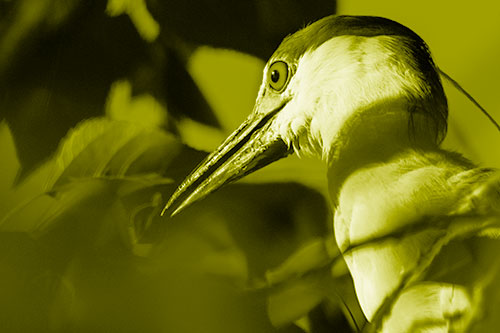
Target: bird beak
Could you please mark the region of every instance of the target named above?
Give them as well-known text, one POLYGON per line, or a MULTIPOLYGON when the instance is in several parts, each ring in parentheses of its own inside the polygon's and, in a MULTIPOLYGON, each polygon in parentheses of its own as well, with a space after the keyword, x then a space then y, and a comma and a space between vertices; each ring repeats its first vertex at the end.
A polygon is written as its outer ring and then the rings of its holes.
POLYGON ((292 151, 285 143, 271 125, 274 121, 278 112, 283 108, 286 102, 268 112, 258 112, 264 107, 257 102, 255 111, 213 152, 204 160, 198 166, 181 184, 174 193, 160 215, 164 215, 167 211, 172 210, 171 217, 189 205, 203 198, 224 185, 239 179, 277 160, 289 155, 292 151))

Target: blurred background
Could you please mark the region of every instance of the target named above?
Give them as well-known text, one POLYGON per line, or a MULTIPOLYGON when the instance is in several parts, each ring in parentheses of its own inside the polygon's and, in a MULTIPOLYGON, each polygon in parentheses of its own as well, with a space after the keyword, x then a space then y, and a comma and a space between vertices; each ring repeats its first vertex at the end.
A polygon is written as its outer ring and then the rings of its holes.
MULTIPOLYGON (((325 180, 325 168, 319 161, 290 157, 261 170, 243 180, 220 191, 173 218, 159 216, 162 207, 182 178, 251 112, 266 61, 283 37, 322 17, 335 13, 386 16, 411 28, 428 43, 438 66, 463 85, 496 119, 500 119, 499 85, 500 29, 497 4, 492 1, 460 2, 402 1, 210 0, 189 1, 131 0, 0 0, 0 330, 7 332, 302 332, 357 331, 365 325, 347 271, 334 243, 325 180)), ((460 152, 483 166, 500 167, 500 135, 474 105, 448 83, 444 82, 450 105, 449 134, 444 146, 460 152)))

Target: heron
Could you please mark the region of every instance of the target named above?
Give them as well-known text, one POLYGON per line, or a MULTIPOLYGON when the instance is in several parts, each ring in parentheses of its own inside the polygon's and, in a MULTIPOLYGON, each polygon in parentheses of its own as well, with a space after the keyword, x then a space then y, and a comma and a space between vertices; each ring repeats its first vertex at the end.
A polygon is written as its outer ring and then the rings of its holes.
POLYGON ((434 332, 465 331, 480 317, 485 287, 491 280, 499 261, 493 259, 466 282, 456 278, 467 274, 439 272, 438 259, 451 264, 445 268, 460 266, 463 257, 456 253, 470 253, 482 238, 495 234, 500 215, 500 177, 496 170, 477 166, 460 154, 442 149, 441 144, 447 132, 448 105, 438 69, 425 42, 412 30, 392 20, 370 16, 334 16, 323 18, 286 37, 265 65, 262 82, 253 111, 241 125, 184 180, 171 197, 164 210, 174 214, 219 188, 290 154, 316 156, 325 162, 328 168, 326 180, 332 209, 335 238, 352 277, 358 300, 364 315, 377 331, 388 332, 430 331, 434 332))

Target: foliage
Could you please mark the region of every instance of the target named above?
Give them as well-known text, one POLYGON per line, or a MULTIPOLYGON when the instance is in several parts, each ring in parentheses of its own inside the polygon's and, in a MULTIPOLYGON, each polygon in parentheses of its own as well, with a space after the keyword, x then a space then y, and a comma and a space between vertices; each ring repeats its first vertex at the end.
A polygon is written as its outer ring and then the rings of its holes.
POLYGON ((332 240, 329 211, 322 195, 324 171, 313 162, 280 164, 219 192, 174 218, 161 218, 159 212, 178 182, 251 110, 264 61, 282 37, 307 22, 333 12, 334 4, 326 0, 313 9, 303 1, 292 1, 285 11, 277 2, 247 1, 223 6, 223 2, 202 1, 198 3, 146 1, 80 1, 24 0, 14 3, 1 2, 0 41, 3 51, 0 60, 1 112, 0 141, 2 165, 0 175, 0 323, 3 331, 62 331, 285 332, 317 331, 329 327, 350 330, 334 287, 351 285, 342 262, 339 276, 330 273, 331 265, 340 265, 332 240), (312 176, 300 180, 294 175, 298 167, 312 176), (269 24, 278 11, 281 19, 269 24), (241 21, 254 22, 241 29, 241 21))
MULTIPOLYGON (((0 328, 4 331, 109 332, 118 331, 217 332, 310 332, 371 330, 359 307, 346 265, 334 241, 325 187, 325 168, 315 161, 290 158, 276 163, 216 193, 173 218, 159 217, 162 207, 182 178, 251 111, 264 62, 284 36, 306 23, 334 12, 335 1, 317 1, 313 7, 308 1, 250 0, 233 2, 209 0, 197 1, 124 0, 94 1, 21 0, 17 2, 0 1, 0 160, 0 328)), ((498 220, 478 225, 468 218, 453 224, 445 222, 423 226, 434 232, 448 232, 448 237, 432 245, 439 249, 414 269, 438 275, 452 275, 457 273, 444 264, 448 255, 461 249, 455 243, 474 235, 498 240, 498 220)), ((374 248, 384 241, 394 242, 420 230, 403 229, 349 248, 374 248)), ((477 190, 476 196, 485 195, 497 188, 497 178, 477 190)), ((481 253, 497 250, 496 242, 481 242, 481 253)), ((475 197, 464 198, 463 212, 476 202, 475 197)), ((498 302, 498 287, 487 296, 491 302, 498 302)), ((486 323, 480 328, 486 331, 498 323, 486 323)))

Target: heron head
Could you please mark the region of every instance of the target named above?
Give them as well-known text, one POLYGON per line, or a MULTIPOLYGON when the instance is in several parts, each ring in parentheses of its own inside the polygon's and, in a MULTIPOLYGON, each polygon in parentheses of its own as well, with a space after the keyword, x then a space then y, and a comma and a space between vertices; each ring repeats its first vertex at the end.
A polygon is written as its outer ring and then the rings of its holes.
POLYGON ((285 38, 266 64, 263 73, 263 79, 253 111, 240 127, 234 132, 187 177, 171 198, 164 211, 176 207, 174 213, 217 189, 293 152, 300 154, 314 154, 328 160, 352 129, 360 124, 371 123, 367 115, 377 118, 377 123, 368 124, 373 129, 380 125, 381 132, 387 132, 393 126, 405 127, 401 132, 413 137, 438 143, 443 139, 446 131, 447 103, 436 68, 424 41, 411 30, 393 21, 384 18, 364 16, 328 16, 285 38))

